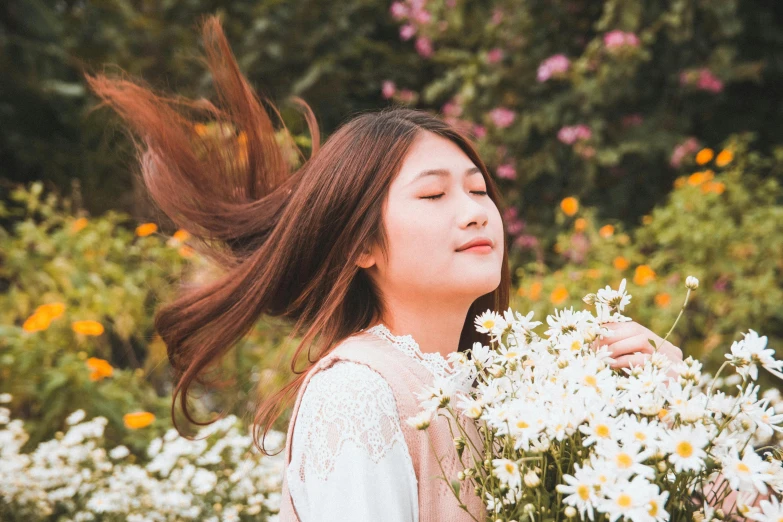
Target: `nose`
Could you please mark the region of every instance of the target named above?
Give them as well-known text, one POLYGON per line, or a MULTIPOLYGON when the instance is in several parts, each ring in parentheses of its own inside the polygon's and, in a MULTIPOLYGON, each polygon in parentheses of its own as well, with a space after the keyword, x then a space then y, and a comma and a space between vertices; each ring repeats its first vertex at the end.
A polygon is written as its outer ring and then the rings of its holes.
POLYGON ((460 203, 461 207, 460 222, 460 226, 465 228, 473 224, 476 224, 483 228, 488 222, 488 212, 484 205, 475 199, 477 197, 472 194, 464 194, 464 200, 466 201, 460 203))

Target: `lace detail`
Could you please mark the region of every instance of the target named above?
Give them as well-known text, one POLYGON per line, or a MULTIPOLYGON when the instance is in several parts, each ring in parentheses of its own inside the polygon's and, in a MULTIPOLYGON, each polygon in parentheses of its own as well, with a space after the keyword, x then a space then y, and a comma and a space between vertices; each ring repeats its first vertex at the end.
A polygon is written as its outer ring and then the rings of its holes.
POLYGON ((455 379, 463 391, 468 389, 472 386, 474 378, 473 376, 464 372, 455 370, 443 356, 439 352, 423 353, 412 335, 403 335, 395 336, 384 324, 380 323, 364 331, 366 331, 386 340, 400 351, 417 361, 430 371, 433 376, 446 380, 455 379))
POLYGON ((364 450, 373 462, 377 463, 395 444, 402 444, 412 473, 413 466, 401 428, 399 415, 392 389, 382 376, 364 364, 340 360, 332 366, 313 375, 302 397, 294 430, 291 462, 289 468, 301 482, 316 477, 325 481, 335 467, 335 463, 345 444, 351 443, 364 450))

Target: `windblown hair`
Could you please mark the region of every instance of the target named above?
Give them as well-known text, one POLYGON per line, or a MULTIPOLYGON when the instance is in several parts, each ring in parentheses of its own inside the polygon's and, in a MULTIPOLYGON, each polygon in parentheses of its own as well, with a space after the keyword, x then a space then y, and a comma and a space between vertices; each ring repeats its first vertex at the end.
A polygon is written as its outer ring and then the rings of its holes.
MULTIPOLYGON (((266 433, 295 396, 308 370, 341 341, 383 317, 384 301, 366 272, 356 264, 364 249, 376 243, 385 257, 389 254, 382 218, 382 207, 390 185, 417 136, 426 130, 452 141, 482 170, 489 197, 502 209, 501 196, 469 137, 440 119, 423 111, 395 107, 359 114, 336 130, 322 147, 314 113, 302 99, 292 98, 303 110, 312 141, 311 153, 307 161, 294 144, 278 110, 268 99, 259 97, 242 74, 216 16, 205 18, 202 31, 208 64, 220 102, 220 108, 207 101, 164 97, 137 82, 84 73, 90 88, 126 122, 135 146, 142 179, 152 199, 171 220, 199 241, 197 249, 224 270, 215 281, 180 288, 176 299, 160 307, 155 316, 155 328, 164 341, 176 381, 171 410, 173 421, 177 399, 187 420, 199 426, 212 423, 194 420, 188 410, 188 392, 193 384, 213 384, 205 379, 209 370, 250 331, 263 314, 284 319, 292 323, 291 339, 305 332, 291 359, 292 381, 257 406, 254 424, 266 433), (215 122, 238 134, 246 150, 216 145, 193 130, 205 121, 215 122), (264 102, 276 116, 285 139, 279 141, 264 102), (299 168, 293 167, 286 154, 292 151, 304 160, 299 168), (304 351, 309 355, 304 369, 297 369, 297 361, 304 351), (197 112, 188 117, 178 106, 197 112)), ((502 310, 508 308, 510 277, 505 239, 501 281, 497 289, 474 300, 466 318, 459 344, 460 352, 487 338, 473 327, 474 317, 487 309, 502 310)), ((253 443, 267 454, 253 429, 253 443)))

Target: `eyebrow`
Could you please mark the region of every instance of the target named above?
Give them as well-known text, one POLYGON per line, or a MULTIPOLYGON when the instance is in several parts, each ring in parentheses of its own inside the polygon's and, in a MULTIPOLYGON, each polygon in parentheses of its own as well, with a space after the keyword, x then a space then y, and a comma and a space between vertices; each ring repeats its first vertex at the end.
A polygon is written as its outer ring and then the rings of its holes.
MULTIPOLYGON (((433 169, 425 170, 421 172, 408 183, 408 186, 418 180, 427 176, 434 176, 447 177, 450 175, 450 171, 447 169, 440 168, 442 169, 433 169)), ((464 174, 466 176, 473 175, 471 174, 481 173, 481 170, 477 167, 471 167, 466 170, 464 174)))

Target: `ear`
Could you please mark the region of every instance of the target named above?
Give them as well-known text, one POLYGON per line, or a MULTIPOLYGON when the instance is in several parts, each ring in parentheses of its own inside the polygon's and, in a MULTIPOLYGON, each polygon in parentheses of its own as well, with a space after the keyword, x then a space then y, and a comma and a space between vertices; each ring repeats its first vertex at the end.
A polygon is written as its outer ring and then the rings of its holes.
POLYGON ((369 249, 365 248, 356 263, 359 267, 367 269, 375 264, 375 257, 369 249))

